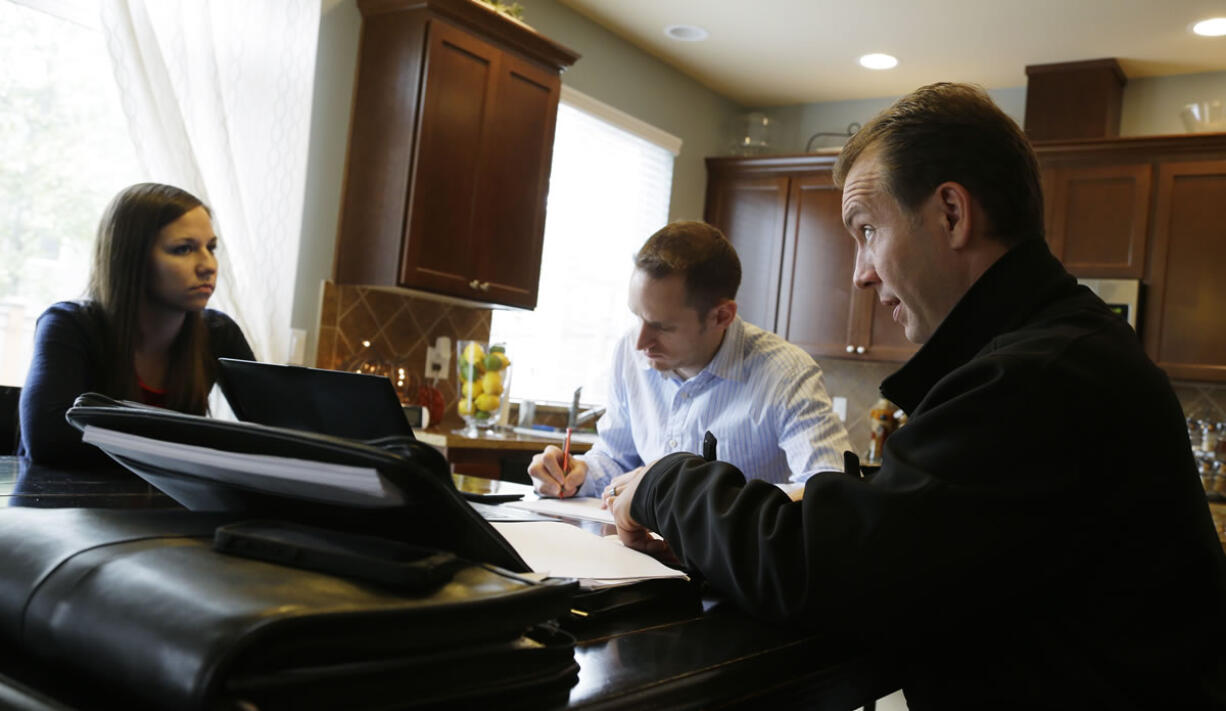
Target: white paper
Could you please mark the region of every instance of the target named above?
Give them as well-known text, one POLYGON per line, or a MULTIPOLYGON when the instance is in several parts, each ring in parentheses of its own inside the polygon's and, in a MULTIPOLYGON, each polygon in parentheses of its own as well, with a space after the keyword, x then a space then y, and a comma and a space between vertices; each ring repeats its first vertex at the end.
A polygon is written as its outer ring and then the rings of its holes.
POLYGON ((511 544, 533 571, 556 577, 578 578, 604 582, 613 581, 630 582, 636 580, 656 578, 687 578, 684 572, 670 568, 649 555, 626 547, 618 541, 596 535, 564 522, 491 522, 492 526, 511 544))
POLYGON ((503 503, 502 506, 517 508, 544 514, 598 522, 613 525, 614 521, 611 511, 601 508, 601 499, 592 497, 574 497, 565 499, 551 498, 544 498, 532 500, 523 500, 503 503))
POLYGON ((388 485, 376 469, 267 455, 244 454, 133 435, 91 425, 84 428, 83 441, 93 444, 112 454, 167 470, 293 497, 369 507, 394 507, 404 503, 397 487, 388 485))

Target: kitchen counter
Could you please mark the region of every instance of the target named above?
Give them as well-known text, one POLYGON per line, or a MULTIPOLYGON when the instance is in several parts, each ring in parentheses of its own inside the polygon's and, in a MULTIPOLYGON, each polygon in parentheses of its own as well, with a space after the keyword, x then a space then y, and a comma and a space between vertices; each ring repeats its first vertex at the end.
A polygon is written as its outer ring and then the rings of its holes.
MULTIPOLYGON (((530 484, 527 467, 532 457, 549 445, 563 446, 565 435, 536 431, 531 434, 508 432, 501 436, 468 437, 455 431, 457 427, 450 422, 415 432, 418 440, 442 450, 454 473, 530 484)), ((572 435, 571 452, 576 455, 588 451, 595 440, 595 434, 582 433, 572 435)))
MULTIPOLYGON (((432 427, 414 433, 420 441, 438 448, 454 449, 471 449, 538 452, 551 444, 562 447, 565 433, 552 437, 545 433, 535 434, 508 433, 501 437, 489 436, 475 438, 456 433, 453 429, 445 424, 438 427, 432 427)), ((586 452, 591 446, 595 436, 576 434, 572 436, 571 449, 572 453, 586 452)))

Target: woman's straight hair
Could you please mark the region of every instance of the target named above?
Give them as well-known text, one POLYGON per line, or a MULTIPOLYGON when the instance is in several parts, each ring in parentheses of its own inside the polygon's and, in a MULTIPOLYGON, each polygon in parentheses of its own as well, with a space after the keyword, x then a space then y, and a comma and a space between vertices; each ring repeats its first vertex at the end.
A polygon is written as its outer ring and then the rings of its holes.
MULTIPOLYGON (((139 336, 139 308, 150 287, 151 256, 158 233, 165 227, 197 207, 207 207, 195 196, 177 187, 154 183, 140 183, 124 189, 110 202, 99 223, 87 296, 102 313, 105 361, 99 364, 102 377, 100 389, 106 395, 140 401, 139 388, 134 362, 136 342, 139 336)), ((201 312, 188 312, 182 328, 170 347, 167 371, 165 407, 184 412, 204 415, 207 409, 207 397, 215 376, 212 371, 207 332, 201 312)))

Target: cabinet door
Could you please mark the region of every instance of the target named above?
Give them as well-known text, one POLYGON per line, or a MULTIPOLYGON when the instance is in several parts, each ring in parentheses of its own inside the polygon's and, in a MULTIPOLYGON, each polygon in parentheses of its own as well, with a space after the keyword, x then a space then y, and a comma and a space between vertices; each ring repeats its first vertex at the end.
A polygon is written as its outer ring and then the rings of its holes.
POLYGON ((493 98, 500 50, 438 20, 430 21, 425 69, 426 81, 420 104, 415 169, 410 179, 407 224, 408 240, 402 257, 400 283, 405 286, 471 297, 477 295, 470 283, 476 280, 478 255, 474 241, 474 218, 477 208, 478 171, 481 166, 482 135, 493 98))
POLYGON ((776 331, 785 219, 787 211, 789 181, 787 177, 767 177, 757 178, 739 177, 710 183, 706 220, 721 229, 736 248, 742 267, 742 282, 738 292, 738 312, 744 320, 766 330, 776 331))
POLYGON ((474 237, 472 247, 477 264, 475 274, 484 297, 498 303, 531 308, 536 306, 555 125, 561 78, 512 55, 504 54, 496 68, 493 110, 488 112, 483 137, 478 204, 474 205, 474 237))
POLYGON ((1047 192, 1047 238, 1053 254, 1076 276, 1099 278, 1141 278, 1143 274, 1149 224, 1152 167, 1148 163, 1137 164, 1052 167, 1044 171, 1044 187, 1047 192))
POLYGON ((853 281, 855 244, 843 225, 841 215, 841 190, 834 186, 829 171, 813 175, 794 178, 790 194, 787 239, 785 244, 780 315, 780 335, 814 355, 848 356, 852 325, 850 319, 865 294, 857 294, 853 281))
POLYGON ((1154 232, 1154 246, 1145 314, 1141 327, 1148 354, 1171 378, 1226 382, 1226 320, 1223 309, 1226 304, 1226 277, 1222 274, 1226 260, 1226 160, 1165 163, 1159 167, 1154 232))

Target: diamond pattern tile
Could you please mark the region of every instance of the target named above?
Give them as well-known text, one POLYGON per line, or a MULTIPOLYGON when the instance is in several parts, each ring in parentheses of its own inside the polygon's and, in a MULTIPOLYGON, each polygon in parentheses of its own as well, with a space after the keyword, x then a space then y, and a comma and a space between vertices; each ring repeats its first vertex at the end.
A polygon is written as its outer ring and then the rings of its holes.
MULTIPOLYGON (((361 341, 370 340, 376 353, 395 367, 403 367, 409 377, 404 395, 410 398, 423 379, 427 350, 441 335, 450 338, 453 344, 460 339, 488 340, 491 316, 489 308, 469 307, 391 291, 329 283, 324 287, 316 367, 339 369, 352 357, 363 350, 361 341)), ((454 374, 449 371, 447 380, 439 380, 438 385, 448 403, 454 402, 456 395, 454 374)), ((455 426, 461 424, 450 407, 448 417, 456 418, 455 426)), ((454 353, 450 365, 454 369, 454 353)))

